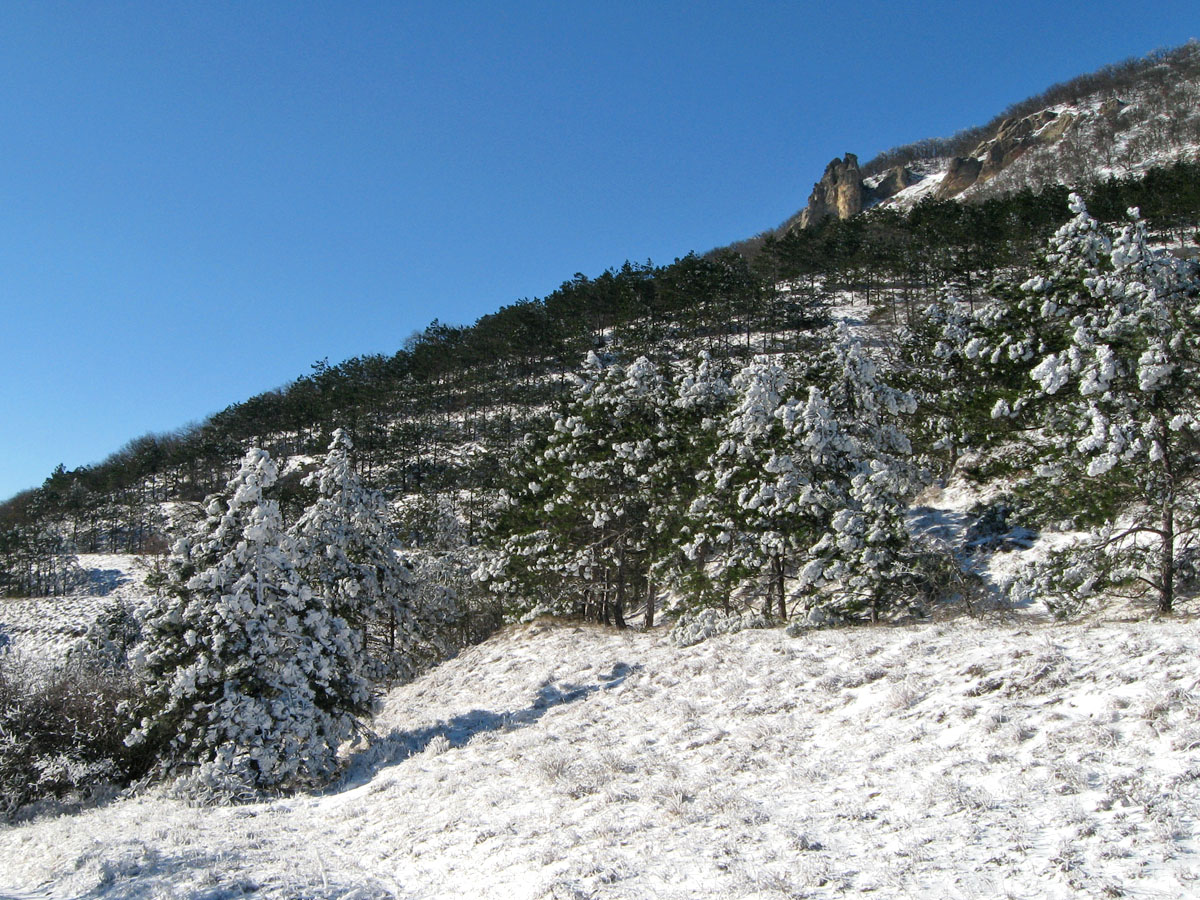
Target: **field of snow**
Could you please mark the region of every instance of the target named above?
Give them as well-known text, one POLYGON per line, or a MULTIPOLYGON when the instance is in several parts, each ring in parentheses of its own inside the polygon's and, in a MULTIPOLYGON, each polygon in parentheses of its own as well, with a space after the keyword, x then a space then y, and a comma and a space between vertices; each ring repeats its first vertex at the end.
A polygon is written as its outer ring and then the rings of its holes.
POLYGON ((679 650, 662 635, 544 622, 509 629, 389 695, 374 724, 381 738, 355 755, 344 783, 324 793, 234 807, 197 808, 154 790, 73 816, 50 817, 0 830, 0 897, 548 898, 834 897, 868 893, 881 897, 1182 897, 1200 894, 1197 826, 1200 809, 1200 626, 1195 620, 1061 626, 963 621, 915 627, 815 631, 792 639, 779 630, 742 632, 679 650))
POLYGON ((26 656, 51 660, 60 659, 104 609, 116 603, 124 603, 137 610, 150 598, 144 582, 152 564, 146 557, 124 554, 79 554, 76 559, 87 576, 87 583, 76 593, 64 597, 36 598, 0 598, 0 647, 26 656))

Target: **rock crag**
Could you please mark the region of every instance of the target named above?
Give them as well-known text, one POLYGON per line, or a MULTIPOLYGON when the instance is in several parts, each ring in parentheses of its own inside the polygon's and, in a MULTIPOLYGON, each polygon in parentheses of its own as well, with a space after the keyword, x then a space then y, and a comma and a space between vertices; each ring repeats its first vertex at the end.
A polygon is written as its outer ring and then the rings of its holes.
POLYGON ((951 160, 950 166, 935 195, 939 199, 950 199, 976 184, 986 183, 1034 147, 1053 143, 1061 139, 1075 123, 1076 117, 1070 113, 1060 114, 1049 108, 1024 117, 1003 120, 993 137, 980 143, 968 157, 957 157, 951 160))
POLYGON ((805 228, 831 217, 846 219, 863 211, 865 192, 856 155, 848 152, 841 160, 835 158, 829 163, 821 180, 815 184, 807 205, 799 217, 799 227, 805 228))

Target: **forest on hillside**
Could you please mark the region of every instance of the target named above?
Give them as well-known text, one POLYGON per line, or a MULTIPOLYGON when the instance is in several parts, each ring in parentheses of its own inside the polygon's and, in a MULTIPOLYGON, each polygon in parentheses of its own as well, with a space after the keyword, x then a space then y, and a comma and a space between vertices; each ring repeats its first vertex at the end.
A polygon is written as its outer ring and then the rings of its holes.
MULTIPOLYGON (((155 595, 146 611, 114 606, 77 641, 68 667, 37 688, 0 666, 0 693, 11 738, 0 753, 0 776, 17 804, 107 781, 166 775, 204 796, 234 797, 321 784, 337 772, 339 748, 359 732, 374 695, 509 622, 550 615, 625 627, 671 614, 675 642, 688 644, 713 633, 779 623, 795 630, 858 622, 920 620, 949 605, 973 611, 1035 598, 1057 615, 1074 616, 1095 597, 1125 596, 1165 616, 1200 585, 1200 413, 1200 269, 1169 218, 1194 172, 1182 167, 1095 192, 1095 207, 1141 197, 1161 218, 1153 224, 1131 207, 1118 225, 1101 222, 1074 193, 1056 217, 1057 190, 977 206, 921 205, 905 216, 864 217, 767 242, 757 256, 688 257, 662 270, 628 265, 593 280, 578 278, 543 302, 509 307, 573 323, 558 339, 585 356, 574 366, 530 342, 493 358, 479 344, 497 324, 455 330, 436 324, 397 356, 407 373, 395 391, 323 407, 346 374, 323 366, 259 410, 254 434, 222 436, 241 462, 186 460, 131 479, 130 521, 92 520, 59 506, 53 518, 9 525, 8 579, 17 590, 75 590, 72 540, 139 552, 175 540, 147 583, 155 595), (970 546, 1006 541, 1012 528, 1073 527, 1084 537, 1030 565, 998 593, 985 591, 957 548, 912 532, 907 515, 918 492, 953 472, 1004 487, 971 517, 970 546), (895 247, 933 232, 940 241, 911 256, 895 247), (20 557, 21 528, 46 540, 20 557)), ((41 491, 52 498, 56 480, 80 484, 60 470, 41 491)), ((246 413, 237 407, 223 414, 226 429, 246 413)))
POLYGON ((887 151, 862 168, 867 176, 907 162, 967 154, 1010 120, 1058 104, 1113 101, 1114 116, 1095 116, 1046 155, 1028 154, 981 192, 778 230, 667 264, 627 261, 596 276, 577 274, 544 298, 518 300, 467 326, 434 321, 393 354, 314 362, 310 372, 174 433, 141 436, 98 464, 52 471, 41 486, 0 503, 0 597, 71 598, 89 590, 78 554, 139 554, 147 576, 142 606, 116 599, 76 632, 66 659, 42 672, 0 654, 0 815, 52 797, 77 797, 142 780, 173 780, 191 796, 234 799, 325 784, 341 769, 343 748, 367 737, 374 698, 508 624, 549 615, 621 628, 671 623, 670 640, 682 646, 719 632, 776 624, 796 633, 840 624, 922 621, 948 609, 973 613, 1033 602, 1069 618, 1102 596, 1168 616, 1200 589, 1200 414, 1200 161, 1174 152, 1200 141, 1194 99, 1200 52, 1195 42, 1069 81, 1013 106, 984 127, 887 151), (953 476, 988 487, 958 546, 912 527, 917 497, 953 476), (1045 529, 1078 537, 1001 584, 984 585, 968 558, 1045 529))
MULTIPOLYGON (((443 497, 463 521, 468 540, 476 541, 491 498, 504 480, 499 453, 552 414, 588 351, 615 348, 629 360, 643 354, 661 363, 700 349, 729 360, 744 360, 763 350, 792 351, 807 345, 825 321, 831 298, 850 296, 879 306, 881 319, 893 327, 916 322, 925 305, 952 295, 972 303, 987 296, 996 279, 1014 280, 1034 265, 1049 235, 1069 217, 1066 188, 1047 188, 971 204, 926 200, 907 212, 887 210, 766 238, 751 252, 717 251, 660 266, 627 262, 596 277, 577 275, 544 299, 517 301, 465 328, 435 321, 392 356, 357 357, 334 365, 322 360, 288 386, 250 398, 180 432, 139 437, 101 463, 69 470, 59 466, 41 486, 0 504, 0 591, 12 595, 53 595, 68 581, 63 556, 74 552, 163 552, 167 548, 165 504, 200 501, 229 481, 245 448, 253 442, 279 459, 315 457, 339 426, 353 437, 363 479, 393 500, 443 497)), ((1183 162, 1136 178, 1100 182, 1083 194, 1090 210, 1102 221, 1119 222, 1129 207, 1139 207, 1153 231, 1182 247, 1194 247, 1192 226, 1200 209, 1200 166, 1183 162)), ((285 511, 296 515, 307 501, 299 467, 282 475, 278 496, 285 511)), ((408 528, 410 541, 421 542, 420 528, 408 528)))

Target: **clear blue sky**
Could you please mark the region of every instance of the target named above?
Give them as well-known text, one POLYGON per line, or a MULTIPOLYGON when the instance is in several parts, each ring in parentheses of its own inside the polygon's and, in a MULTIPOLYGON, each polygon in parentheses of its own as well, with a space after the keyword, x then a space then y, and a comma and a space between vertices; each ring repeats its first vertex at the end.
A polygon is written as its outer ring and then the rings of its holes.
POLYGON ((393 351, 434 317, 463 325, 517 298, 543 296, 576 272, 594 275, 627 259, 660 262, 753 235, 798 210, 829 159, 851 150, 864 160, 887 147, 980 124, 1008 105, 1074 75, 1200 35, 1200 4, 1182 2, 949 2, 927 3, 708 2, 70 3, 12 1, 0 7, 0 496, 39 484, 59 461, 69 468, 98 461, 141 433, 169 431, 306 373, 314 360, 393 351))

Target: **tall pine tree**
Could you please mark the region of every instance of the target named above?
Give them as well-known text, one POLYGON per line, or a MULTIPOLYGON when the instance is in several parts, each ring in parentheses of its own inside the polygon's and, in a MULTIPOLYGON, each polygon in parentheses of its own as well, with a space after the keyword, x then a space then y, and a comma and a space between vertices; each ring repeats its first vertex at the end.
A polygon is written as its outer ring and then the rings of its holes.
POLYGON ((358 646, 347 666, 376 680, 407 674, 418 631, 412 573, 397 555, 398 543, 389 525, 386 503, 380 493, 366 488, 353 465, 353 442, 343 429, 336 429, 321 467, 306 477, 304 484, 317 487, 317 496, 290 531, 297 567, 304 578, 329 602, 332 613, 350 624, 352 637, 358 646))
POLYGON ((187 776, 196 789, 227 793, 279 789, 319 782, 334 772, 338 747, 356 731, 357 716, 368 708, 369 690, 352 663, 356 645, 351 629, 302 579, 292 563, 290 543, 283 530, 278 504, 265 495, 277 479, 277 470, 266 451, 251 448, 226 490, 227 499, 213 498, 195 532, 175 545, 170 586, 146 620, 142 669, 148 680, 149 712, 129 743, 145 743, 160 755, 162 770, 187 776))

